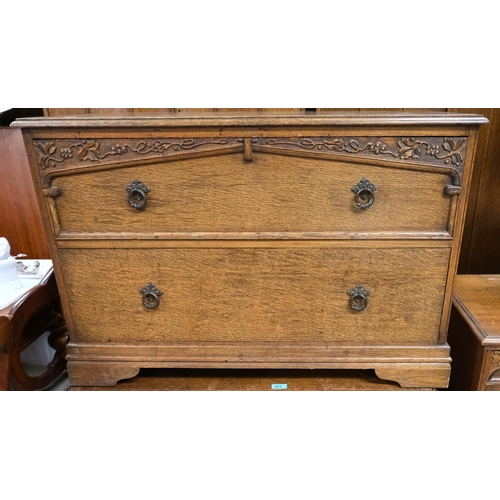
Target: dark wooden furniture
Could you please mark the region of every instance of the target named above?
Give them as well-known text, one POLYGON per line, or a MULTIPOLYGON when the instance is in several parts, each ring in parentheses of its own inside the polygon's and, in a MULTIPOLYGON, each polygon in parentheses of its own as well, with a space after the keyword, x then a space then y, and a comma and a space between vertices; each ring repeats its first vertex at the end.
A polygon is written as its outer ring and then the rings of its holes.
POLYGON ((450 390, 500 390, 500 275, 458 275, 455 282, 453 300, 453 307, 449 331, 449 340, 453 362, 450 384, 450 390))
POLYGON ((35 390, 44 388, 51 384, 66 369, 65 348, 68 341, 67 327, 60 311, 59 295, 53 272, 41 284, 29 290, 28 294, 9 306, 0 311, 0 390, 7 390, 11 388, 17 390, 35 390), (24 369, 21 362, 21 352, 47 331, 51 333, 48 338, 49 345, 54 349, 54 357, 47 366, 44 372, 36 376, 29 375, 24 369))
POLYGON ((16 129, 0 127, 0 176, 2 193, 0 197, 0 235, 6 238, 10 242, 12 256, 22 253, 27 255, 29 259, 49 259, 49 252, 40 212, 36 199, 21 131, 16 129))
MULTIPOLYGON (((480 129, 472 179, 470 195, 464 230, 464 235, 458 270, 458 274, 500 274, 500 223, 500 198, 498 194, 498 179, 500 179, 500 163, 498 159, 500 155, 500 108, 476 109, 474 111, 488 117, 489 123, 480 129)), ((464 112, 471 112, 471 109, 463 109, 464 112)))
POLYGON ((205 114, 125 117, 97 116, 22 119, 15 123, 23 133, 72 341, 68 346, 68 370, 72 386, 112 386, 119 380, 135 376, 141 368, 259 368, 374 369, 378 376, 406 387, 434 388, 448 387, 450 360, 446 336, 478 127, 486 119, 476 115, 404 113, 321 113, 205 114))

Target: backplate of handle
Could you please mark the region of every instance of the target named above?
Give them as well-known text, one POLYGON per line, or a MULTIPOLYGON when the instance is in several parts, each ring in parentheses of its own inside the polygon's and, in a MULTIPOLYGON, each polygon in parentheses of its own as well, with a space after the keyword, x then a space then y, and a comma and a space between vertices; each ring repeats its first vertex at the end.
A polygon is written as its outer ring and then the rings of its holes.
POLYGON ((145 208, 147 204, 147 195, 151 190, 143 183, 140 180, 136 179, 125 189, 129 193, 128 198, 128 202, 131 207, 135 208, 140 210, 145 208))

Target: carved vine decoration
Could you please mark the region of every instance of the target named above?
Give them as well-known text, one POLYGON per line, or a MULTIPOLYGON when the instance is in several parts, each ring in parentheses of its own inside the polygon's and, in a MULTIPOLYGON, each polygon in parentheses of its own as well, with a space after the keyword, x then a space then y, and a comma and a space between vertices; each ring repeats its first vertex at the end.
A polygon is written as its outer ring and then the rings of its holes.
POLYGON ((347 153, 354 154, 366 152, 376 155, 387 155, 404 160, 421 159, 422 155, 422 149, 425 148, 425 155, 444 161, 446 165, 451 164, 459 167, 463 162, 467 143, 466 137, 450 138, 442 138, 442 145, 437 137, 434 141, 418 138, 408 137, 397 140, 397 147, 392 147, 381 140, 368 141, 364 145, 360 139, 354 138, 313 139, 307 138, 292 140, 267 139, 266 144, 271 146, 278 145, 286 145, 293 146, 308 150, 328 150, 340 153, 347 153))
POLYGON ((84 140, 71 144, 67 144, 62 147, 58 146, 57 141, 33 141, 36 147, 39 155, 39 165, 43 170, 49 167, 54 167, 71 159, 80 162, 97 162, 111 156, 119 156, 133 154, 145 155, 150 154, 166 155, 171 152, 188 151, 208 145, 228 145, 229 139, 215 139, 211 140, 195 139, 186 139, 184 140, 175 141, 155 140, 150 142, 146 141, 141 141, 134 145, 127 143, 116 143, 112 144, 108 141, 101 143, 95 140, 84 140))
POLYGON ((493 353, 491 361, 491 371, 494 371, 500 367, 500 351, 493 351, 493 353))
MULTIPOLYGON (((318 137, 314 138, 266 138, 252 139, 252 144, 265 148, 321 152, 326 153, 369 156, 379 156, 401 161, 416 162, 429 164, 447 169, 454 176, 453 186, 460 186, 467 145, 467 137, 448 138, 444 137, 403 137, 375 138, 343 137, 333 138, 318 137)), ((205 139, 124 140, 116 142, 106 139, 99 141, 94 139, 80 140, 71 140, 33 141, 39 156, 39 166, 43 170, 60 166, 73 166, 88 163, 97 163, 103 160, 119 156, 149 155, 153 157, 160 157, 185 153, 193 150, 202 151, 209 151, 236 146, 240 147, 244 139, 233 138, 205 139)))

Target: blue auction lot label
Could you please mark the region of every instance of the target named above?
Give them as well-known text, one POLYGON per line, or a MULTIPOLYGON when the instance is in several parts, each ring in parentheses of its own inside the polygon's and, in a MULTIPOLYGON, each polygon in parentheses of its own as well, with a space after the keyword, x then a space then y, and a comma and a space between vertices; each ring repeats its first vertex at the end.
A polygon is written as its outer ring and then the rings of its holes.
POLYGON ((272 389, 279 389, 284 390, 282 389, 287 389, 287 384, 279 383, 277 384, 272 384, 272 389))

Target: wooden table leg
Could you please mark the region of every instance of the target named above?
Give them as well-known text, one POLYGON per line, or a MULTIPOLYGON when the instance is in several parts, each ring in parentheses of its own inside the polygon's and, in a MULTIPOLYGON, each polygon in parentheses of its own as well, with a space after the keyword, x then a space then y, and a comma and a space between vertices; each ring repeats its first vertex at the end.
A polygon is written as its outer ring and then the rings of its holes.
POLYGON ((9 319, 4 316, 0 316, 0 391, 4 391, 8 390, 9 386, 10 362, 9 363, 10 345, 10 331, 11 325, 9 319))
POLYGON ((68 341, 68 332, 66 323, 61 313, 58 290, 53 275, 46 285, 40 287, 24 300, 16 311, 10 327, 10 339, 9 360, 10 372, 9 377, 10 381, 9 386, 16 390, 32 390, 43 389, 54 381, 63 371, 66 367, 66 345, 68 341), (55 351, 53 358, 48 364, 44 372, 36 376, 31 376, 26 373, 20 359, 21 352, 29 345, 47 331, 50 332, 48 343, 55 351))
POLYGON ((43 312, 46 319, 43 330, 51 332, 48 338, 48 343, 55 351, 53 358, 48 364, 45 371, 41 374, 36 376, 29 376, 25 371, 20 360, 20 354, 22 351, 22 345, 23 329, 26 325, 20 324, 17 327, 18 331, 14 332, 13 337, 15 341, 11 349, 10 360, 11 371, 10 382, 13 388, 17 390, 35 390, 44 388, 55 380, 62 372, 66 367, 66 345, 68 341, 68 333, 65 321, 60 313, 50 306, 43 312))

